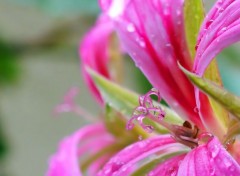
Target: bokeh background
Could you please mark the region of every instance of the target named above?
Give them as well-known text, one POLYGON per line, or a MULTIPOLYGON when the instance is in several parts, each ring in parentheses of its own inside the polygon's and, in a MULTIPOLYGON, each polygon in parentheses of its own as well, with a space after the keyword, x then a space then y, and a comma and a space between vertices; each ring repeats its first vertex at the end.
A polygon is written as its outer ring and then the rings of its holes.
MULTIPOLYGON (((84 108, 89 111, 96 117, 99 111, 98 106, 92 98, 84 84, 81 75, 78 51, 79 43, 84 33, 93 23, 99 11, 97 0, 0 0, 0 113, 0 176, 30 176, 44 175, 47 169, 47 162, 49 157, 56 149, 59 141, 65 136, 71 133, 88 122, 82 118, 72 113, 64 114, 57 117, 53 116, 53 109, 62 99, 66 91, 73 86, 79 86, 80 93, 76 101, 84 108)), ((218 58, 220 70, 227 89, 240 96, 240 60, 239 43, 223 51, 218 58)), ((126 62, 125 73, 137 82, 142 82, 138 76, 139 71, 132 69, 134 66, 129 59, 126 62)), ((127 80, 128 86, 139 92, 143 91, 148 87, 140 84, 131 84, 127 80)), ((206 2, 208 9, 214 0, 206 2)))

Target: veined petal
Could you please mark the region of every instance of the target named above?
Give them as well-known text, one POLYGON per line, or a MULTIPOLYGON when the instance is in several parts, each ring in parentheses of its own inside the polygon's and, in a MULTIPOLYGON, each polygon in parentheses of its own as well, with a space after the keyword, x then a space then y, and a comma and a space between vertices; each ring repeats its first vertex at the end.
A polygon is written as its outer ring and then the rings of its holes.
POLYGON ((182 145, 177 143, 176 142, 170 135, 163 135, 156 137, 147 139, 136 143, 129 146, 121 151, 112 158, 109 161, 98 174, 98 176, 113 176, 111 175, 126 176, 126 170, 129 176, 134 170, 137 166, 136 163, 148 157, 154 156, 157 157, 158 155, 165 154, 169 154, 169 152, 183 151, 187 151, 186 150, 185 146, 182 145))
POLYGON ((220 143, 217 138, 213 138, 206 144, 201 145, 189 152, 186 156, 182 161, 179 167, 178 174, 178 176, 201 176, 205 175, 207 176, 211 175, 220 176, 239 176, 240 174, 240 167, 239 165, 220 143))
POLYGON ((202 128, 202 124, 197 113, 194 112, 195 105, 194 92, 193 87, 180 70, 177 65, 177 60, 188 69, 192 67, 191 59, 187 49, 184 32, 183 15, 183 0, 145 0, 143 6, 141 1, 137 0, 115 0, 108 3, 108 8, 104 11, 111 17, 114 22, 115 26, 125 50, 126 50, 154 87, 160 90, 162 96, 172 108, 178 112, 182 117, 193 122, 202 128), (121 8, 115 15, 111 15, 111 10, 117 7, 121 8), (119 7, 115 5, 119 3, 119 7))
POLYGON ((173 176, 177 175, 178 170, 179 166, 181 163, 181 162, 185 156, 187 154, 181 154, 183 155, 179 155, 171 158, 162 163, 152 170, 152 171, 148 173, 148 176, 153 176, 164 175, 168 176, 169 175, 173 176))
MULTIPOLYGON (((240 23, 240 11, 239 9, 240 1, 228 0, 223 1, 219 0, 214 6, 207 16, 201 28, 198 38, 197 48, 193 71, 199 75, 199 76, 203 76, 208 66, 215 56, 222 50, 227 47, 231 44, 240 40, 240 29, 239 31, 240 23)), ((197 102, 197 106, 200 112, 202 120, 205 125, 207 129, 216 134, 220 137, 224 136, 218 133, 226 133, 226 127, 228 123, 228 118, 226 112, 222 111, 218 111, 221 107, 214 103, 214 101, 208 98, 196 89, 195 94, 197 102), (213 107, 213 109, 208 109, 209 105, 213 107), (218 114, 215 113, 218 112, 218 114)))
MULTIPOLYGON (((82 172, 80 168, 79 159, 81 155, 81 157, 88 152, 92 153, 96 153, 97 152, 108 145, 112 144, 114 141, 113 137, 109 134, 107 132, 103 124, 98 124, 94 125, 90 125, 83 128, 76 132, 72 135, 66 138, 62 141, 56 154, 55 154, 50 158, 49 165, 49 169, 46 175, 49 176, 68 176, 72 175, 77 176, 81 176, 82 172), (80 148, 80 143, 86 143, 81 147, 80 148)), ((101 161, 96 161, 99 162, 101 161)))
POLYGON ((108 63, 110 55, 109 50, 110 37, 113 31, 113 27, 111 21, 109 21, 107 16, 103 15, 99 17, 99 19, 95 26, 86 34, 82 41, 79 52, 80 52, 80 56, 82 61, 82 69, 84 77, 86 82, 93 94, 100 103, 102 103, 102 99, 99 92, 96 87, 90 76, 86 71, 86 67, 87 67, 91 68, 105 77, 109 79, 110 79, 110 74, 108 68, 108 63))
POLYGON ((198 46, 194 66, 194 72, 202 76, 207 67, 213 58, 221 51, 226 47, 240 40, 240 32, 239 28, 240 24, 240 10, 239 8, 240 4, 240 0, 227 0, 223 1, 219 0, 217 2, 208 16, 205 20, 201 29, 200 34, 198 40, 198 46))

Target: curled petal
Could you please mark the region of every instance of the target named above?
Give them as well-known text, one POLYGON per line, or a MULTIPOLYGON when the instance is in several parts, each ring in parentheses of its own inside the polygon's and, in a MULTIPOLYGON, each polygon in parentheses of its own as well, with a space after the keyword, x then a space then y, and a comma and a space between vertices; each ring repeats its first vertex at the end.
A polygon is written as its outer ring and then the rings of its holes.
POLYGON ((165 154, 169 152, 174 152, 178 151, 185 150, 184 146, 181 145, 176 143, 170 135, 164 135, 149 139, 141 141, 140 141, 127 147, 121 151, 108 161, 108 162, 98 174, 98 176, 110 176, 115 175, 122 176, 126 175, 126 170, 128 172, 127 176, 135 170, 137 166, 137 162, 146 158, 146 157, 150 157, 157 153, 158 155, 163 154, 165 154))
POLYGON ((86 34, 82 41, 80 48, 80 55, 82 62, 82 69, 84 77, 86 82, 93 94, 100 103, 103 103, 102 99, 99 92, 96 87, 92 79, 86 70, 87 66, 103 76, 109 79, 110 79, 110 74, 108 68, 108 63, 110 55, 109 50, 110 37, 113 31, 113 27, 111 21, 109 21, 107 17, 103 15, 102 14, 99 19, 95 26, 86 34))
MULTIPOLYGON (((46 175, 49 176, 68 176, 72 175, 77 176, 81 176, 82 172, 80 168, 79 161, 80 155, 83 159, 83 155, 89 152, 91 153, 95 153, 97 152, 108 145, 110 145, 114 141, 111 135, 107 133, 106 129, 105 128, 102 124, 98 124, 94 125, 90 125, 83 128, 63 140, 60 144, 58 151, 50 158, 49 163, 49 167, 48 171, 46 175), (85 144, 81 147, 80 147, 82 143, 85 144)), ((99 160, 98 160, 93 164, 96 168, 97 166, 95 165, 104 164, 99 160)))
POLYGON ((220 143, 217 138, 213 138, 206 144, 204 144, 199 146, 187 154, 185 158, 182 161, 178 171, 178 176, 194 176, 213 175, 230 176, 228 175, 236 176, 240 175, 240 167, 239 165, 220 143))
POLYGON ((185 42, 183 14, 183 0, 145 0, 143 6, 141 1, 137 0, 117 0, 109 2, 109 7, 103 11, 108 14, 114 22, 115 26, 125 50, 130 54, 136 64, 142 71, 155 88, 156 87, 160 92, 162 96, 171 107, 179 113, 182 117, 195 123, 201 128, 202 124, 199 119, 198 114, 194 112, 195 105, 194 92, 193 87, 182 72, 178 69, 177 61, 178 61, 187 68, 192 68, 191 59, 185 42), (112 9, 116 9, 114 14, 112 14, 112 9))
MULTIPOLYGON (((208 66, 214 57, 221 51, 225 48, 234 43, 240 40, 240 29, 239 31, 240 23, 240 12, 239 8, 240 4, 240 1, 231 0, 227 0, 223 1, 222 0, 218 0, 209 13, 204 21, 199 34, 198 39, 196 55, 193 70, 198 76, 203 76, 208 66)), ((215 104, 197 89, 195 91, 195 95, 197 102, 197 106, 199 110, 201 118, 204 124, 208 130, 222 138, 224 133, 226 133, 226 129, 228 122, 228 117, 226 112, 216 113, 219 109, 216 104, 214 110, 214 105, 211 110, 208 107, 215 104), (224 113, 227 115, 222 115, 224 113)))
POLYGON ((202 76, 207 67, 213 58, 221 51, 226 47, 240 40, 240 32, 239 28, 240 24, 240 12, 239 8, 240 4, 240 1, 236 0, 229 0, 221 1, 223 0, 218 0, 216 4, 213 7, 209 14, 205 20, 201 29, 200 34, 198 40, 198 46, 194 66, 194 72, 201 76, 202 76))

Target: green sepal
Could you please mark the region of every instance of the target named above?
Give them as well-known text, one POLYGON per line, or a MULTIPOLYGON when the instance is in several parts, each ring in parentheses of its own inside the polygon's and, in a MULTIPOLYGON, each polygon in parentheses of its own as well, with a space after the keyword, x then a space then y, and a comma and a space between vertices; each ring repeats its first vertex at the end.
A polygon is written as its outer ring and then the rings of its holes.
MULTIPOLYGON (((95 72, 89 68, 87 68, 87 70, 92 77, 101 94, 101 95, 105 102, 109 104, 112 107, 123 114, 128 117, 128 121, 130 118, 134 110, 139 105, 138 98, 139 100, 139 95, 116 84, 107 79, 95 72)), ((183 120, 173 111, 167 107, 159 104, 160 107, 165 111, 166 115, 164 119, 165 120, 170 123, 175 124, 182 124, 183 120)), ((152 125, 155 129, 155 131, 159 132, 160 133, 167 133, 167 130, 163 127, 147 118, 143 120, 148 124, 152 125)))
POLYGON ((188 71, 181 66, 180 67, 183 72, 184 72, 194 85, 200 89, 203 92, 208 95, 221 105, 232 114, 238 118, 240 121, 240 98, 234 95, 221 87, 210 81, 204 78, 202 78, 188 71))
POLYGON ((192 59, 194 59, 195 53, 195 47, 200 27, 204 18, 204 14, 205 14, 202 0, 185 0, 184 5, 184 22, 185 26, 186 38, 187 43, 192 59))

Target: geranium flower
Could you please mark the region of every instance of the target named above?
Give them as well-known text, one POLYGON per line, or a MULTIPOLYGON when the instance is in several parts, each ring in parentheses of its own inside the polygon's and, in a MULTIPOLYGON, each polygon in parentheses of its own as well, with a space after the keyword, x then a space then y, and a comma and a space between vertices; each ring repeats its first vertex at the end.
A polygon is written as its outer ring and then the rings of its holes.
MULTIPOLYGON (((216 72, 218 67, 213 64, 207 72, 206 69, 212 60, 221 50, 240 39, 239 19, 240 15, 240 0, 218 0, 206 17, 199 32, 196 44, 196 55, 189 45, 186 34, 186 21, 184 21, 184 0, 147 0, 143 1, 137 0, 99 0, 103 13, 99 19, 104 18, 106 25, 97 24, 90 34, 92 41, 87 44, 81 52, 86 79, 101 102, 105 101, 87 71, 89 67, 105 77, 110 78, 108 69, 109 57, 107 50, 109 38, 113 30, 116 30, 124 50, 130 55, 136 64, 155 88, 150 91, 145 95, 139 97, 139 106, 133 111, 133 115, 126 125, 128 130, 135 129, 134 124, 135 120, 144 129, 150 133, 149 137, 130 145, 114 155, 97 158, 90 167, 95 169, 87 174, 102 176, 147 175, 151 176, 164 175, 192 176, 209 175, 231 175, 236 176, 240 175, 240 152, 238 139, 233 138, 236 132, 229 128, 230 121, 234 122, 234 128, 239 127, 239 120, 233 116, 229 117, 229 113, 191 83, 179 66, 180 65, 186 69, 191 70, 200 77, 205 76, 221 85, 220 76, 216 72), (168 114, 151 98, 154 94, 160 102, 161 96, 176 113, 185 121, 182 125, 170 123, 164 120, 168 114), (151 124, 144 124, 149 119, 163 126, 171 134, 157 134, 151 124), (102 30, 98 29, 100 25, 102 30), (108 162, 102 167, 106 161, 108 162)), ((102 125, 84 128, 63 142, 57 154, 53 156, 49 173, 53 175, 70 175, 77 176, 83 174, 78 167, 78 159, 84 158, 79 152, 87 149, 79 145, 83 141, 81 136, 93 138, 87 147, 91 146, 98 151, 107 145, 117 143, 119 139, 110 137, 109 133, 102 125), (89 128, 93 131, 98 129, 102 130, 103 136, 98 136, 99 131, 84 135, 89 128), (99 142, 98 137, 105 137, 110 141, 102 141, 100 147, 96 146, 99 142)), ((120 127, 116 122, 114 128, 120 127)), ((123 135, 123 142, 127 135, 123 135)), ((123 131, 117 135, 122 135, 123 131)))

